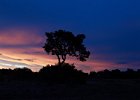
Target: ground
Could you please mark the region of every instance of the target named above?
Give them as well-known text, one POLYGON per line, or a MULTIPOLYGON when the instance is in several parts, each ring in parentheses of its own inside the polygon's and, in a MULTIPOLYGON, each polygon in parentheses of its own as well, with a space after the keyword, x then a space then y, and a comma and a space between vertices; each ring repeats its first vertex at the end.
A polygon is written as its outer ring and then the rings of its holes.
POLYGON ((107 79, 105 80, 96 80, 88 81, 87 84, 80 84, 82 85, 74 84, 65 85, 63 84, 48 84, 41 82, 19 82, 21 81, 15 82, 0 82, 0 100, 9 100, 7 99, 14 100, 140 100, 140 80, 138 79, 123 79, 125 80, 119 79, 107 79))

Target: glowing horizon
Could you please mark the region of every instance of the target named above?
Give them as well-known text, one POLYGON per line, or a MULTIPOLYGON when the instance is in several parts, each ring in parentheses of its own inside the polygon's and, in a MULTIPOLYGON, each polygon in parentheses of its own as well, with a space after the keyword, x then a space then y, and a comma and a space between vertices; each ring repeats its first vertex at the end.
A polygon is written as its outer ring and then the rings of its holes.
MULTIPOLYGON (((43 67, 49 64, 56 64, 57 62, 57 57, 49 55, 46 54, 42 47, 43 46, 44 38, 40 36, 36 33, 31 32, 30 30, 20 29, 16 28, 18 29, 7 30, 0 32, 1 36, 0 45, 4 45, 0 50, 0 64, 1 68, 20 68, 25 67, 29 68, 34 71, 37 71, 43 67), (15 37, 12 37, 13 36, 15 37), (5 41, 7 42, 4 42, 5 41)), ((92 59, 93 54, 91 54, 90 58, 85 62, 76 61, 75 58, 68 58, 67 61, 68 62, 72 64, 74 62, 77 67, 77 69, 82 70, 86 72, 94 71, 98 71, 106 69, 109 69, 114 67, 118 65, 116 63, 116 65, 111 62, 99 61, 95 60, 97 59, 92 59)), ((43 36, 45 37, 45 35, 43 36)))

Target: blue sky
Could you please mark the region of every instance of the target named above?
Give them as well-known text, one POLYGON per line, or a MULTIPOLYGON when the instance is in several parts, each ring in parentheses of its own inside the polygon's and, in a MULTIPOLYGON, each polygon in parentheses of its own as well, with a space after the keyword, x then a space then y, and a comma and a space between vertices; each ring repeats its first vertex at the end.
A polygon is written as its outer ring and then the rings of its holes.
MULTIPOLYGON (((90 60, 92 62, 105 63, 113 64, 112 68, 114 68, 113 66, 121 66, 123 65, 132 68, 140 68, 139 62, 140 58, 140 28, 140 0, 68 0, 70 1, 62 0, 6 0, 0 0, 0 35, 7 33, 7 40, 10 35, 10 31, 6 31, 11 29, 15 31, 18 30, 17 34, 21 34, 20 31, 22 31, 22 35, 26 32, 25 34, 30 33, 35 34, 36 36, 43 37, 45 32, 56 31, 54 30, 62 29, 73 32, 75 34, 84 33, 86 36, 85 44, 90 50, 92 54, 90 60)), ((16 48, 20 47, 24 48, 29 46, 39 48, 44 42, 40 42, 36 44, 23 44, 14 45, 8 44, 4 44, 1 42, 0 48, 4 48, 7 45, 12 48, 16 48)), ((0 52, 3 54, 3 51, 0 52)), ((10 56, 12 56, 12 52, 11 54, 10 56)), ((98 68, 101 69, 103 68, 98 68)))

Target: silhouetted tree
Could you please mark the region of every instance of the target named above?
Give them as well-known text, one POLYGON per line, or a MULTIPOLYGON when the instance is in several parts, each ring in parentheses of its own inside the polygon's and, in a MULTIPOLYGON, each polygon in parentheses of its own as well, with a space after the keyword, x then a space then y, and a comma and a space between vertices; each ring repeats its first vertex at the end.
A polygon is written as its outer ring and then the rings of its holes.
POLYGON ((51 32, 46 32, 46 38, 47 36, 46 42, 44 47, 43 47, 48 54, 56 55, 58 59, 58 63, 61 64, 63 64, 65 62, 67 55, 70 56, 71 56, 75 57, 81 61, 87 61, 85 60, 89 57, 90 53, 90 52, 86 50, 86 48, 83 43, 84 38, 85 40, 85 35, 83 34, 79 34, 76 36, 71 32, 66 31, 62 30, 57 30, 59 31, 51 32))

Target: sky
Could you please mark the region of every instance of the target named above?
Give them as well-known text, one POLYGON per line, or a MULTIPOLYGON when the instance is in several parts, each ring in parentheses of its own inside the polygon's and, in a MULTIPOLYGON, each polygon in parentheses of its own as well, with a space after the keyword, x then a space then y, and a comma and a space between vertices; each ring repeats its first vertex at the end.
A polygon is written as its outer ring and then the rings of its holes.
POLYGON ((140 33, 140 0, 66 0, 6 0, 0 0, 0 68, 7 68, 26 67, 30 68, 34 71, 38 71, 42 66, 46 66, 48 64, 57 64, 57 59, 55 56, 47 55, 42 47, 45 42, 45 32, 50 32, 55 31, 61 29, 72 32, 76 35, 82 33, 86 35, 84 43, 87 48, 91 53, 90 58, 85 62, 81 62, 71 58, 67 60, 70 63, 74 63, 78 69, 88 72, 95 70, 96 71, 107 69, 115 69, 117 68, 123 70, 128 69, 126 68, 140 69, 140 33))

